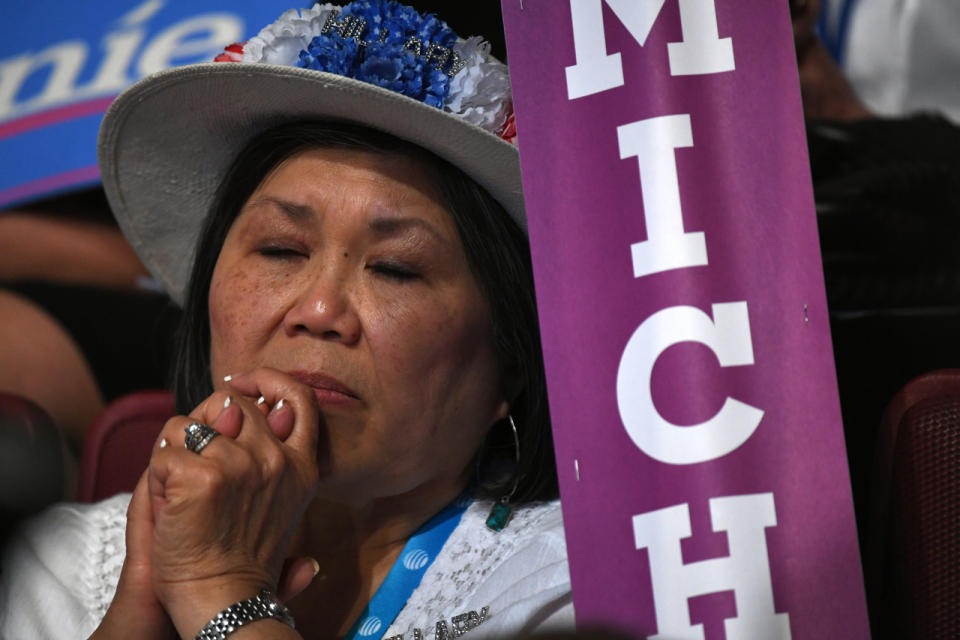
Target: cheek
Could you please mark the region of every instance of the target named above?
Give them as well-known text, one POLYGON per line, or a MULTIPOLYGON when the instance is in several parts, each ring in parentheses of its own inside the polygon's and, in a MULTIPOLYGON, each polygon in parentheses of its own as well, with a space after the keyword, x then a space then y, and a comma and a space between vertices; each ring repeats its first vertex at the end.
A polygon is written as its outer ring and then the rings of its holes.
POLYGON ((416 305, 382 305, 375 310, 367 324, 367 335, 373 350, 383 365, 383 370, 394 372, 401 379, 410 381, 412 376, 419 379, 432 378, 435 374, 442 377, 449 368, 449 361, 459 359, 457 355, 464 347, 464 321, 455 311, 441 304, 422 304, 416 305))
POLYGON ((271 331, 272 311, 275 307, 275 293, 279 288, 273 283, 242 268, 222 269, 217 268, 213 276, 208 300, 211 335, 211 359, 216 376, 218 369, 225 366, 233 371, 252 367, 255 363, 244 360, 243 356, 260 342, 257 338, 271 331))
POLYGON ((463 419, 462 412, 485 422, 490 398, 499 393, 499 381, 492 343, 492 332, 485 313, 460 305, 421 305, 411 308, 383 311, 379 316, 385 323, 368 335, 381 372, 389 371, 392 380, 383 382, 402 394, 394 400, 420 416, 429 408, 438 414, 433 417, 435 429, 450 421, 458 422, 463 419))

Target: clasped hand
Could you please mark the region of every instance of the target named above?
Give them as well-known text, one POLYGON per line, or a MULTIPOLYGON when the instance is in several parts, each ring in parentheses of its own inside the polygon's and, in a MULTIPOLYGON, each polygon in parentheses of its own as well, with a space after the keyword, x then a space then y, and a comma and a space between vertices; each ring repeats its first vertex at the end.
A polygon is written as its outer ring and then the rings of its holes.
POLYGON ((312 389, 277 371, 262 368, 250 374, 232 377, 226 390, 216 391, 187 416, 177 416, 169 420, 158 437, 148 469, 140 479, 128 510, 127 553, 114 601, 95 637, 112 637, 133 633, 139 638, 192 637, 219 611, 268 587, 285 600, 305 588, 314 576, 314 562, 308 558, 287 558, 291 540, 317 488, 317 447, 320 416, 312 389), (184 447, 185 429, 194 420, 211 426, 221 434, 198 454, 184 447))

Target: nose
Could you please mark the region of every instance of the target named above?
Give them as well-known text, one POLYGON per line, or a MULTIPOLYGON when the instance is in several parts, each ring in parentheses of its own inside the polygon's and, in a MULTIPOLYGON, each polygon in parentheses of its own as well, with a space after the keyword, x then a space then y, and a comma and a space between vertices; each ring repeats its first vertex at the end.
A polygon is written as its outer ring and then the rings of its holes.
POLYGON ((284 328, 288 336, 306 334, 348 344, 355 344, 361 337, 361 322, 346 285, 344 276, 332 269, 328 269, 305 279, 299 295, 285 315, 284 320, 284 328))

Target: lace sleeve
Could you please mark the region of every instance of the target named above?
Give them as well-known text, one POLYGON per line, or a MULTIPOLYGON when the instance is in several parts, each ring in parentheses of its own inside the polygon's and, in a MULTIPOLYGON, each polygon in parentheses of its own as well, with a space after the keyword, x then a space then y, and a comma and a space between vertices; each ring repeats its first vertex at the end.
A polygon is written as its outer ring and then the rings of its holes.
POLYGON ((124 538, 126 509, 130 496, 126 493, 94 505, 64 504, 54 506, 20 526, 11 538, 4 552, 0 574, 0 637, 15 640, 21 638, 53 639, 86 637, 97 627, 113 598, 125 552, 124 538))

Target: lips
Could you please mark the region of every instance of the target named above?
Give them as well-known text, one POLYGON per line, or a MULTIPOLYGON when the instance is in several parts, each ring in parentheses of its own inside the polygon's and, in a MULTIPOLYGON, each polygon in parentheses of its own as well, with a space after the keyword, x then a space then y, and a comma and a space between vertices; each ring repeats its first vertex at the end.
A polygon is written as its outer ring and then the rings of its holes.
POLYGON ((359 400, 358 394, 337 379, 321 374, 303 371, 289 371, 288 375, 312 388, 318 400, 321 404, 349 402, 359 400))

